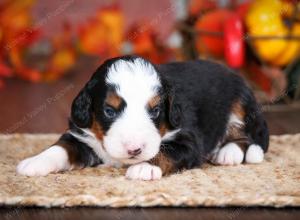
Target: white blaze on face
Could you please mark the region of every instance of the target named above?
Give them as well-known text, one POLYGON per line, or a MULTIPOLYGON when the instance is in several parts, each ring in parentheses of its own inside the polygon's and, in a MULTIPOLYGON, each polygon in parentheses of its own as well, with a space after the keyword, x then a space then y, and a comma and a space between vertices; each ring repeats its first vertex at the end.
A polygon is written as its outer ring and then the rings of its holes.
POLYGON ((147 105, 149 100, 157 94, 157 90, 161 85, 159 78, 156 71, 152 65, 139 58, 138 58, 133 61, 126 61, 122 60, 118 61, 109 69, 106 81, 107 84, 111 84, 116 86, 118 95, 124 99, 126 106, 124 110, 112 124, 103 141, 105 149, 110 155, 112 157, 119 160, 124 163, 131 164, 137 163, 142 161, 146 161, 152 158, 158 153, 161 141, 161 137, 158 131, 150 117, 147 111, 147 105), (131 160, 127 150, 134 150, 137 148, 141 148, 141 153, 131 160))

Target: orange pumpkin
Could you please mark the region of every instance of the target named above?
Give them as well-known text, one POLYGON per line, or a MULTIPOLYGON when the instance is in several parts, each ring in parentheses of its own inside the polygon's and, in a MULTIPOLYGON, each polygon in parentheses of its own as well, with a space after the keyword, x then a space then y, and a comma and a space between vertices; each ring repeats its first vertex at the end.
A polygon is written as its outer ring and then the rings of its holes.
MULTIPOLYGON (((217 10, 210 12, 207 13, 196 22, 195 27, 196 30, 199 31, 218 32, 221 33, 223 32, 224 23, 232 14, 233 16, 233 12, 230 11, 225 9, 219 9, 221 10, 217 10)), ((196 39, 196 44, 197 50, 201 53, 199 54, 203 53, 216 56, 217 57, 222 57, 224 54, 224 41, 222 36, 216 36, 203 33, 198 33, 198 35, 196 39)))

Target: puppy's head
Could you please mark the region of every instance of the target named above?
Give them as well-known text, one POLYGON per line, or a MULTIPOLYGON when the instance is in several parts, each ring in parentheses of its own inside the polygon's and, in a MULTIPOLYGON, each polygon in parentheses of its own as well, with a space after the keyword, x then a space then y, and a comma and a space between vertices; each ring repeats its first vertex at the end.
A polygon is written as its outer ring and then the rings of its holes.
POLYGON ((122 57, 109 60, 100 67, 73 102, 72 109, 71 119, 78 127, 90 129, 102 143, 103 149, 114 159, 126 164, 132 164, 148 160, 154 157, 159 151, 161 140, 167 129, 166 111, 166 104, 168 99, 166 95, 166 89, 163 84, 159 75, 152 64, 142 58, 134 57, 122 57))

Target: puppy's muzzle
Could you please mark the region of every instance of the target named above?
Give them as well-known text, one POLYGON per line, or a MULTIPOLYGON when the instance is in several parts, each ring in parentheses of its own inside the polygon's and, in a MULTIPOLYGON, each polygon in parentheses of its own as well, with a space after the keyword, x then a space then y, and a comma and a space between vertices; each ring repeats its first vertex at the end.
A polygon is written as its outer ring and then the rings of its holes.
POLYGON ((145 143, 137 143, 129 142, 125 142, 124 144, 123 142, 123 147, 127 150, 127 154, 133 158, 137 156, 142 153, 142 152, 146 145, 145 143))

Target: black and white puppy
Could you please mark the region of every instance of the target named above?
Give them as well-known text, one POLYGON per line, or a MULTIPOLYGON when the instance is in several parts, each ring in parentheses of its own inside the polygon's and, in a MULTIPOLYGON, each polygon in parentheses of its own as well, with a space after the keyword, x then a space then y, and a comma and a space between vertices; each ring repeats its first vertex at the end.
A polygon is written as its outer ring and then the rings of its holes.
POLYGON ((120 167, 124 166, 128 167, 126 177, 130 179, 152 180, 159 179, 164 175, 187 169, 198 167, 205 162, 209 161, 221 165, 236 165, 243 162, 250 163, 259 163, 263 161, 264 153, 268 150, 269 139, 268 128, 256 101, 252 93, 241 78, 222 65, 202 60, 155 65, 142 58, 133 56, 125 56, 108 60, 99 67, 90 80, 80 92, 73 102, 69 124, 69 128, 54 145, 37 155, 26 159, 18 164, 17 173, 30 176, 46 175, 50 173, 75 169, 102 164, 110 166, 120 167))

